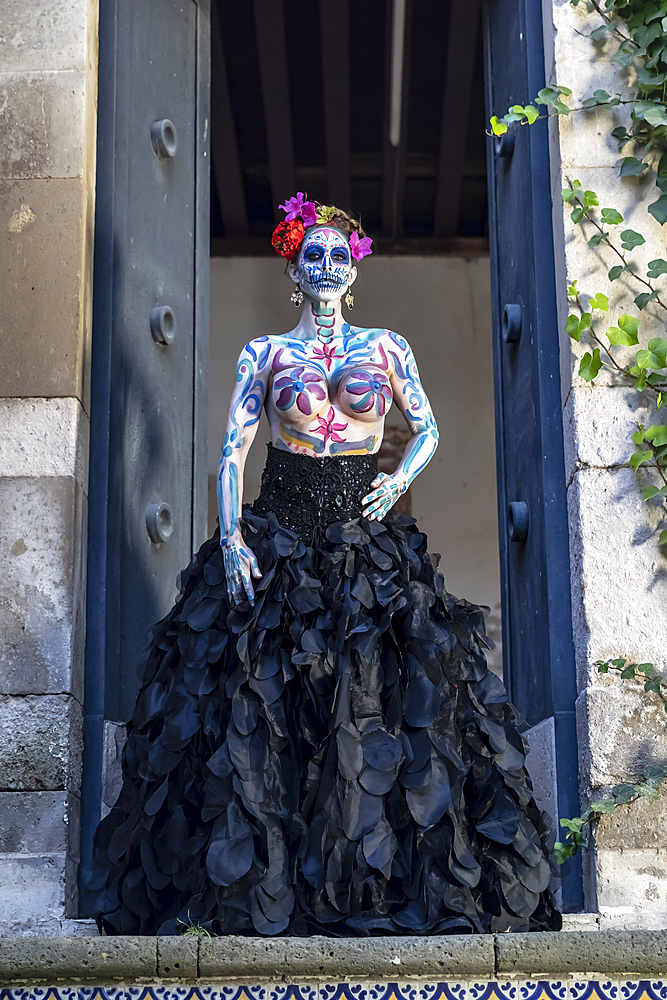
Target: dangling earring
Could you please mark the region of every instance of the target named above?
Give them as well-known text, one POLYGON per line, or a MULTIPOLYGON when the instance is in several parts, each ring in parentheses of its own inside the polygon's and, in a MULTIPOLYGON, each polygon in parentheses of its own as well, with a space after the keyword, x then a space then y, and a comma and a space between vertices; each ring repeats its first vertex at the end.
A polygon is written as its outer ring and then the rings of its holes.
POLYGON ((346 306, 352 311, 354 304, 354 297, 351 291, 352 290, 348 290, 344 298, 346 306))
POLYGON ((291 293, 290 300, 297 309, 302 305, 304 299, 304 295, 299 286, 291 293))

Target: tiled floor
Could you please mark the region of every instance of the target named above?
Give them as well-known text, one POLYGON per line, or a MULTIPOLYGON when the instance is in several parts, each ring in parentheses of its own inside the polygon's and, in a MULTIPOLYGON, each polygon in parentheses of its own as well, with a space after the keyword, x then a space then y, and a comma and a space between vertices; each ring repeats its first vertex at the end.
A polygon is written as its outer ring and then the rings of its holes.
POLYGON ((0 1000, 667 1000, 667 981, 590 980, 554 981, 538 981, 515 980, 502 982, 491 981, 432 983, 417 982, 387 983, 360 982, 344 983, 320 983, 293 985, 273 984, 221 986, 96 987, 20 988, 0 990, 0 1000))

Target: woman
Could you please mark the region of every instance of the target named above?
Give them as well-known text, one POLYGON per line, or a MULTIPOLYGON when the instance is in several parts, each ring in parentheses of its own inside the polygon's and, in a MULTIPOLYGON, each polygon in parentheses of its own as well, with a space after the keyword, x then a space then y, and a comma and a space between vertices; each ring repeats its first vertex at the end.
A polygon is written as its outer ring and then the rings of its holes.
POLYGON ((100 927, 108 933, 175 933, 192 923, 219 934, 428 934, 560 928, 560 919, 549 886, 553 878, 549 835, 525 770, 525 748, 503 686, 485 665, 482 609, 449 595, 413 519, 389 510, 434 454, 439 434, 410 349, 404 338, 387 330, 355 328, 342 319, 341 301, 351 307, 357 262, 372 250, 357 221, 337 208, 317 206, 299 194, 281 206, 288 214, 273 234, 273 245, 287 260, 301 319, 289 335, 260 337, 246 345, 239 359, 217 483, 221 532, 204 544, 182 577, 182 592, 173 610, 156 628, 124 755, 124 783, 118 802, 97 831, 92 889, 100 927), (242 509, 244 463, 264 408, 272 437, 259 499, 242 509), (392 400, 405 417, 412 435, 394 474, 377 474, 377 455, 392 400))

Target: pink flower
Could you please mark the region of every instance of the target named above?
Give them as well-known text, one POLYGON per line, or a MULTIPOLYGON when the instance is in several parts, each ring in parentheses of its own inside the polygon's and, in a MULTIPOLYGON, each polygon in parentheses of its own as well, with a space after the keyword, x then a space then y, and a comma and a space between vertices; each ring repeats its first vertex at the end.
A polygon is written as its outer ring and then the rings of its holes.
POLYGON ((304 192, 297 192, 296 196, 287 199, 285 203, 277 206, 287 212, 285 221, 287 222, 300 217, 306 227, 314 225, 317 219, 317 213, 315 203, 306 200, 308 195, 304 192))
POLYGON ((335 423, 335 410, 330 406, 326 417, 317 417, 318 425, 316 429, 313 429, 314 433, 322 434, 325 444, 330 440, 341 444, 345 439, 335 432, 345 430, 349 424, 345 423, 335 423))
POLYGON ((360 239, 358 233, 352 232, 349 242, 351 254, 355 260, 359 261, 365 256, 369 255, 373 252, 371 248, 372 242, 373 242, 371 238, 367 237, 360 239))

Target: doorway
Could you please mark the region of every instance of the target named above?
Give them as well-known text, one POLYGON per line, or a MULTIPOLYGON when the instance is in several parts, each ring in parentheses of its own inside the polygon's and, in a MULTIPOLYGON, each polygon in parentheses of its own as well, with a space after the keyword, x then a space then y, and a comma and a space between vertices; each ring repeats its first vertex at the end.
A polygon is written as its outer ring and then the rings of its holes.
MULTIPOLYGON (((252 335, 288 330, 294 323, 287 281, 269 243, 278 204, 297 190, 360 213, 377 253, 361 262, 353 323, 394 327, 411 342, 440 426, 442 440, 435 459, 410 489, 412 510, 441 554, 450 591, 490 607, 493 638, 502 638, 502 669, 513 700, 532 728, 542 727, 554 749, 552 771, 559 815, 576 815, 578 803, 568 545, 558 370, 548 138, 544 124, 520 130, 515 143, 493 144, 484 133, 488 115, 527 98, 544 86, 541 11, 531 0, 363 0, 258 0, 244 4, 213 0, 104 0, 100 25, 100 81, 92 390, 88 624, 81 854, 84 870, 104 797, 118 764, 117 748, 139 684, 145 639, 176 595, 176 574, 206 535, 206 480, 216 467, 237 352, 252 335), (523 535, 506 515, 519 506, 526 515, 523 535), (210 376, 206 352, 210 278, 210 376)), ((563 906, 574 911, 582 906, 581 878, 574 865, 564 879, 563 906)), ((260 438, 251 452, 246 498, 256 495, 263 456, 260 438)))

